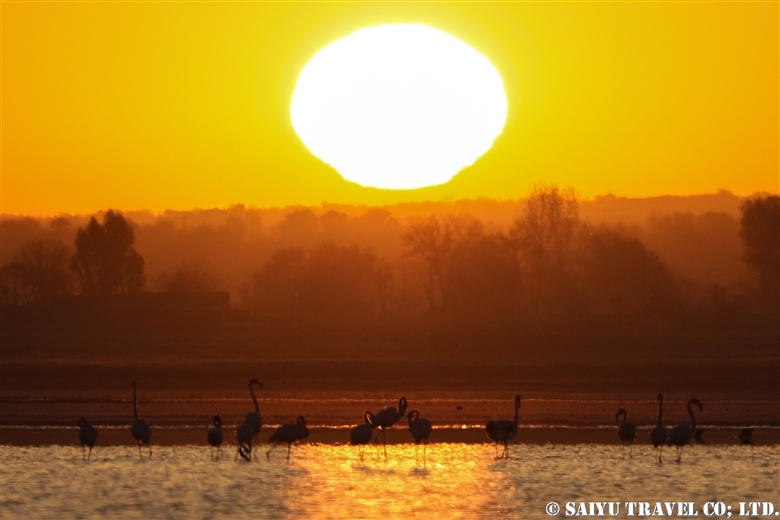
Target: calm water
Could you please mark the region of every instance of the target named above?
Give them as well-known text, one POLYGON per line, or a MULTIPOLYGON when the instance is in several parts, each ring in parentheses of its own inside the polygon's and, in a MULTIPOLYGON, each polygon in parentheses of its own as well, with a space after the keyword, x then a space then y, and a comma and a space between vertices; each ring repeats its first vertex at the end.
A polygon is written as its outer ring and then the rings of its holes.
POLYGON ((632 459, 621 459, 621 447, 591 444, 571 445, 514 445, 511 454, 515 460, 495 460, 492 444, 433 444, 427 448, 426 467, 422 468, 422 450, 412 445, 389 445, 386 463, 379 448, 369 447, 361 464, 356 447, 312 444, 293 447, 291 463, 285 461, 286 450, 279 448, 268 463, 264 454, 254 462, 234 462, 230 448, 218 462, 211 462, 206 446, 156 447, 153 459, 139 460, 136 447, 97 447, 90 462, 82 462, 80 448, 58 446, 36 447, 0 446, 2 465, 0 512, 1 519, 26 518, 399 518, 408 516, 458 518, 548 518, 543 509, 549 501, 694 501, 700 509, 706 501, 717 500, 736 506, 739 501, 769 501, 780 507, 780 446, 694 446, 686 448, 681 465, 669 461, 658 467, 651 446, 635 446, 632 459))

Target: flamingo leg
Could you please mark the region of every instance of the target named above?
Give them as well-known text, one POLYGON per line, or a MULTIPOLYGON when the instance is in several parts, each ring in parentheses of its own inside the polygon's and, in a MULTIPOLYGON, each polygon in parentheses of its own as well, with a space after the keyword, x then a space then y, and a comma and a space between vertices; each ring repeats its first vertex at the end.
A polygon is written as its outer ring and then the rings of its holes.
POLYGON ((383 442, 384 454, 385 460, 387 460, 386 443, 386 430, 384 429, 382 430, 383 438, 383 442))
POLYGON ((87 461, 89 461, 91 456, 92 446, 90 446, 89 449, 87 456, 87 461))
POLYGON ((86 460, 85 445, 82 444, 82 460, 86 460))
POLYGON ((291 444, 292 443, 288 443, 287 464, 288 463, 289 463, 290 458, 291 444))
POLYGON ((142 459, 141 445, 141 441, 140 440, 138 441, 137 442, 139 453, 139 457, 142 459))
POLYGON ((267 454, 267 459, 270 460, 270 454, 272 450, 276 447, 277 447, 278 443, 273 443, 275 444, 272 444, 271 448, 267 451, 266 456, 267 454))
POLYGON ((423 445, 424 451, 423 462, 424 462, 423 466, 426 467, 426 457, 427 443, 426 441, 423 445))

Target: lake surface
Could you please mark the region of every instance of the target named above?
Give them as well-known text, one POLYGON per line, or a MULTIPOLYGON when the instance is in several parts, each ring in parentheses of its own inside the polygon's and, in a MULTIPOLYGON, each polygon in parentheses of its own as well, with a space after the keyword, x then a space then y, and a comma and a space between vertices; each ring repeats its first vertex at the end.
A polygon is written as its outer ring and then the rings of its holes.
POLYGON ((219 461, 211 461, 207 446, 155 446, 153 458, 140 460, 135 446, 97 446, 88 462, 82 461, 81 447, 56 445, 35 447, 1 445, 0 517, 4 520, 21 518, 403 518, 416 516, 422 518, 548 518, 544 506, 553 500, 564 506, 567 501, 693 501, 700 512, 706 501, 721 501, 737 510, 739 501, 772 502, 780 508, 780 446, 699 445, 686 447, 680 464, 674 463, 674 449, 666 449, 664 465, 657 465, 652 446, 634 446, 632 458, 622 459, 622 447, 597 444, 555 445, 511 445, 511 460, 496 460, 492 444, 439 443, 428 446, 423 467, 423 448, 407 444, 388 446, 386 462, 381 447, 367 446, 362 463, 356 446, 313 444, 293 446, 290 463, 285 462, 286 448, 275 449, 269 462, 265 456, 266 446, 260 446, 259 460, 233 462, 234 446, 228 446, 219 461))

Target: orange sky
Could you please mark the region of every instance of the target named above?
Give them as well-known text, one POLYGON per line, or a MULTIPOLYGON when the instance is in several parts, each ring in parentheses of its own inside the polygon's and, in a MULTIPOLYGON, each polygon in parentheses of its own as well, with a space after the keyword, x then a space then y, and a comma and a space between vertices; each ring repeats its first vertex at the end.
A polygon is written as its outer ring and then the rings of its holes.
POLYGON ((539 181, 575 187, 584 198, 607 193, 628 196, 706 193, 725 188, 743 196, 758 191, 780 192, 778 114, 779 82, 778 3, 447 3, 2 3, 2 212, 32 214, 87 213, 106 208, 163 210, 222 207, 237 203, 265 206, 329 202, 379 204, 426 199, 491 197, 516 198, 527 195, 532 184, 539 181), (292 129, 288 109, 298 72, 321 47, 360 28, 387 23, 423 23, 448 32, 475 47, 493 62, 503 77, 509 103, 508 123, 490 151, 446 185, 410 191, 375 190, 352 185, 307 151, 292 129))

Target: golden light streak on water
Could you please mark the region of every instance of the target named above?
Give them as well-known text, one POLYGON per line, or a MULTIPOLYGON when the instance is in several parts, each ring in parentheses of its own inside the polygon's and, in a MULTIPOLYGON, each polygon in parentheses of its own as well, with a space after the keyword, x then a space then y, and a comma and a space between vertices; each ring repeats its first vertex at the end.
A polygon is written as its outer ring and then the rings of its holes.
POLYGON ((543 508, 549 501, 694 501, 700 508, 706 500, 719 500, 736 506, 739 501, 770 501, 780 506, 780 446, 687 446, 681 464, 672 463, 673 450, 666 450, 667 462, 657 466, 651 446, 634 446, 632 458, 622 459, 620 447, 591 444, 567 445, 512 445, 512 460, 495 460, 492 445, 454 443, 429 445, 424 468, 421 448, 410 444, 388 446, 386 462, 380 446, 368 446, 362 463, 355 446, 311 444, 293 447, 290 464, 285 461, 286 449, 277 448, 267 462, 262 445, 259 459, 250 463, 233 460, 234 448, 230 445, 218 462, 210 461, 207 446, 156 447, 152 460, 139 460, 135 446, 97 447, 90 462, 81 461, 81 449, 75 446, 21 447, 2 446, 0 516, 4 520, 19 518, 406 518, 411 516, 457 518, 547 518, 543 508))

